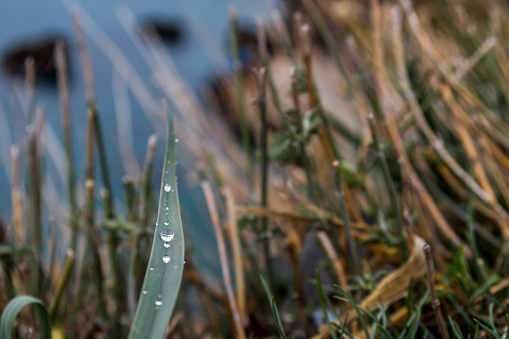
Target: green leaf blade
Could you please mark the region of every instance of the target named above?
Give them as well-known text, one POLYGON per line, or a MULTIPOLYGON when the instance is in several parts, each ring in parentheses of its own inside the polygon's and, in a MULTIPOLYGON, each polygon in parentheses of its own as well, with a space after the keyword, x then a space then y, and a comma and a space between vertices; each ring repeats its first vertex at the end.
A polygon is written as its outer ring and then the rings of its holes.
POLYGON ((173 117, 168 112, 168 134, 161 186, 158 214, 155 228, 153 244, 138 305, 128 338, 163 338, 177 300, 182 278, 184 262, 184 237, 181 219, 176 176, 176 144, 173 117))
POLYGON ((20 311, 26 306, 33 304, 36 308, 37 315, 39 319, 40 337, 42 339, 51 339, 51 327, 48 312, 44 303, 40 300, 31 296, 18 296, 11 300, 7 305, 3 311, 0 320, 0 338, 11 338, 12 329, 16 318, 20 311))

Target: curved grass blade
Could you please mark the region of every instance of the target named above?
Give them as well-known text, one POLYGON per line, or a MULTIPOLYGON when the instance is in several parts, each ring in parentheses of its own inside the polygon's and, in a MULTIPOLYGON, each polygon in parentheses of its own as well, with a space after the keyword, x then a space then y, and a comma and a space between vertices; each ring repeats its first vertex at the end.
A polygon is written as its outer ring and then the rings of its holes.
POLYGON ((318 270, 316 270, 316 282, 318 293, 319 299, 327 326, 331 335, 334 339, 338 339, 336 332, 333 328, 330 321, 326 303, 325 301, 327 297, 326 296, 323 289, 321 282, 321 279, 318 270))
POLYGON ((166 152, 162 178, 158 215, 155 229, 152 249, 138 305, 128 338, 163 338, 176 302, 182 278, 184 261, 184 239, 180 211, 176 175, 176 143, 173 119, 170 113, 168 113, 168 130, 166 152))
POLYGON ((37 315, 39 319, 40 337, 42 339, 51 339, 51 327, 48 312, 44 303, 40 300, 31 296, 18 296, 11 300, 4 309, 0 319, 0 338, 11 338, 12 329, 16 318, 19 312, 26 306, 31 304, 35 305, 37 315))
POLYGON ((284 331, 281 319, 273 296, 263 276, 260 276, 261 281, 263 286, 263 288, 268 298, 271 305, 271 307, 275 323, 278 330, 279 335, 281 339, 286 339, 287 337, 284 331))

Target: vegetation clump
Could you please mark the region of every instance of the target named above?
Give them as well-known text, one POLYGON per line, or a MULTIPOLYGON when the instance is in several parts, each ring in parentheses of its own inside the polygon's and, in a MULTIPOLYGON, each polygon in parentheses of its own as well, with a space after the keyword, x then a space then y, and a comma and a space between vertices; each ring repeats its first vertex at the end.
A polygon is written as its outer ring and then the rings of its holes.
MULTIPOLYGON (((114 211, 108 168, 85 41, 76 16, 76 20, 87 90, 88 114, 84 200, 76 197, 64 63, 58 43, 55 51, 69 179, 68 224, 71 236, 66 263, 59 264, 58 255, 42 251, 42 244, 59 238, 46 239, 42 231, 44 189, 43 111, 33 104, 33 61, 26 62, 30 127, 27 142, 28 171, 25 194, 21 194, 18 147, 12 153, 13 240, 0 232, 1 308, 12 298, 17 304, 17 331, 35 327, 31 311, 20 310, 25 304, 36 302, 42 336, 47 335, 50 318, 53 333, 70 337, 123 337, 152 330, 156 337, 185 338, 261 338, 278 336, 282 338, 506 338, 508 330, 509 256, 509 74, 507 5, 501 1, 480 0, 448 2, 300 0, 286 23, 275 9, 271 21, 257 20, 258 57, 251 66, 240 63, 237 15, 231 10, 231 41, 235 70, 220 92, 221 100, 228 102, 241 139, 208 121, 205 111, 153 49, 154 63, 164 77, 175 79, 171 86, 161 82, 165 96, 192 120, 177 119, 177 132, 185 150, 199 159, 195 177, 199 179, 219 251, 212 258, 221 265, 220 279, 200 268, 192 239, 186 238, 187 264, 168 276, 169 286, 150 278, 153 270, 173 264, 174 255, 182 262, 184 246, 174 171, 176 141, 171 123, 158 212, 150 181, 156 139, 150 139, 142 177, 124 179, 126 216, 114 211), (102 218, 96 212, 95 147, 98 154, 102 192, 102 218), (167 301, 177 305, 171 321, 158 315, 157 309, 167 301), (151 226, 163 222, 168 202, 174 234, 151 226), (76 256, 82 235, 87 238, 82 255, 76 256), (156 297, 151 304, 142 303, 146 291, 156 297), (16 299, 19 294, 29 294, 37 298, 16 299), (175 237, 178 247, 165 247, 175 237), (177 302, 181 274, 184 283, 177 302), (152 258, 147 257, 153 240, 152 258), (169 260, 164 248, 172 250, 169 260), (180 129, 196 133, 179 134, 180 129)), ((10 335, 16 314, 3 312, 0 333, 10 335)))

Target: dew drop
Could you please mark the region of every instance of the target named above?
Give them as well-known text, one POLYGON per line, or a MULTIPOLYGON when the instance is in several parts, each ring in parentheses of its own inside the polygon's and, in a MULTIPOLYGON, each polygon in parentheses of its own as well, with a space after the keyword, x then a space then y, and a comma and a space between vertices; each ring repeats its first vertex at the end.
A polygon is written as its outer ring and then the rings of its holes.
POLYGON ((159 307, 157 306, 156 305, 155 310, 159 310, 159 307))
POLYGON ((164 303, 163 302, 159 300, 157 300, 156 302, 155 300, 155 305, 160 306, 164 303))
POLYGON ((186 264, 186 261, 183 261, 183 264, 186 264))
POLYGON ((165 242, 164 245, 165 248, 169 248, 170 246, 171 245, 167 242, 165 242))
POLYGON ((179 139, 177 137, 175 140, 175 143, 178 143, 179 141, 179 139))
POLYGON ((169 207, 166 207, 165 210, 168 211, 169 209, 169 207))
POLYGON ((169 229, 165 229, 160 232, 160 236, 163 241, 165 242, 169 242, 173 240, 175 235, 173 230, 169 229))
POLYGON ((169 221, 165 221, 164 224, 166 226, 170 225, 169 224, 169 221))
POLYGON ((165 184, 164 188, 165 192, 170 192, 171 188, 172 187, 168 184, 165 184))
POLYGON ((171 259, 170 256, 166 255, 165 254, 162 258, 162 261, 165 263, 169 263, 171 259))
POLYGON ((147 294, 147 291, 145 290, 141 293, 145 295, 147 294))
POLYGON ((161 294, 158 294, 158 298, 161 298, 161 294))
POLYGON ((154 271, 154 268, 152 267, 151 266, 150 271, 154 271))

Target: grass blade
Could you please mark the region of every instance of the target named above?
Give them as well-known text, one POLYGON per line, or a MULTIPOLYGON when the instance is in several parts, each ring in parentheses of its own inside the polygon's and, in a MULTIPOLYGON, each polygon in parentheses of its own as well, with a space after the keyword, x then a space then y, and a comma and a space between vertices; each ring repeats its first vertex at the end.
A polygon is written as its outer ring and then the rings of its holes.
POLYGON ((11 338, 11 335, 15 319, 21 310, 27 305, 34 304, 36 308, 37 315, 39 319, 40 337, 42 339, 51 339, 51 328, 48 311, 47 311, 46 307, 42 301, 32 296, 18 296, 10 301, 5 308, 0 319, 0 338, 11 338))
POLYGON ((182 278, 184 257, 184 237, 181 220, 176 177, 176 145, 173 119, 168 112, 168 133, 162 180, 158 214, 153 244, 138 305, 128 338, 163 338, 176 302, 182 278))
POLYGON ((316 279, 318 294, 324 317, 328 328, 331 335, 334 339, 338 339, 336 332, 332 327, 329 317, 327 306, 325 302, 325 300, 327 297, 324 292, 322 286, 320 276, 318 270, 316 270, 316 279))
POLYGON ((286 339, 287 337, 284 331, 281 319, 273 296, 263 276, 260 276, 261 281, 263 286, 263 288, 269 300, 270 305, 271 303, 271 308, 276 326, 278 330, 279 335, 281 339, 286 339))

